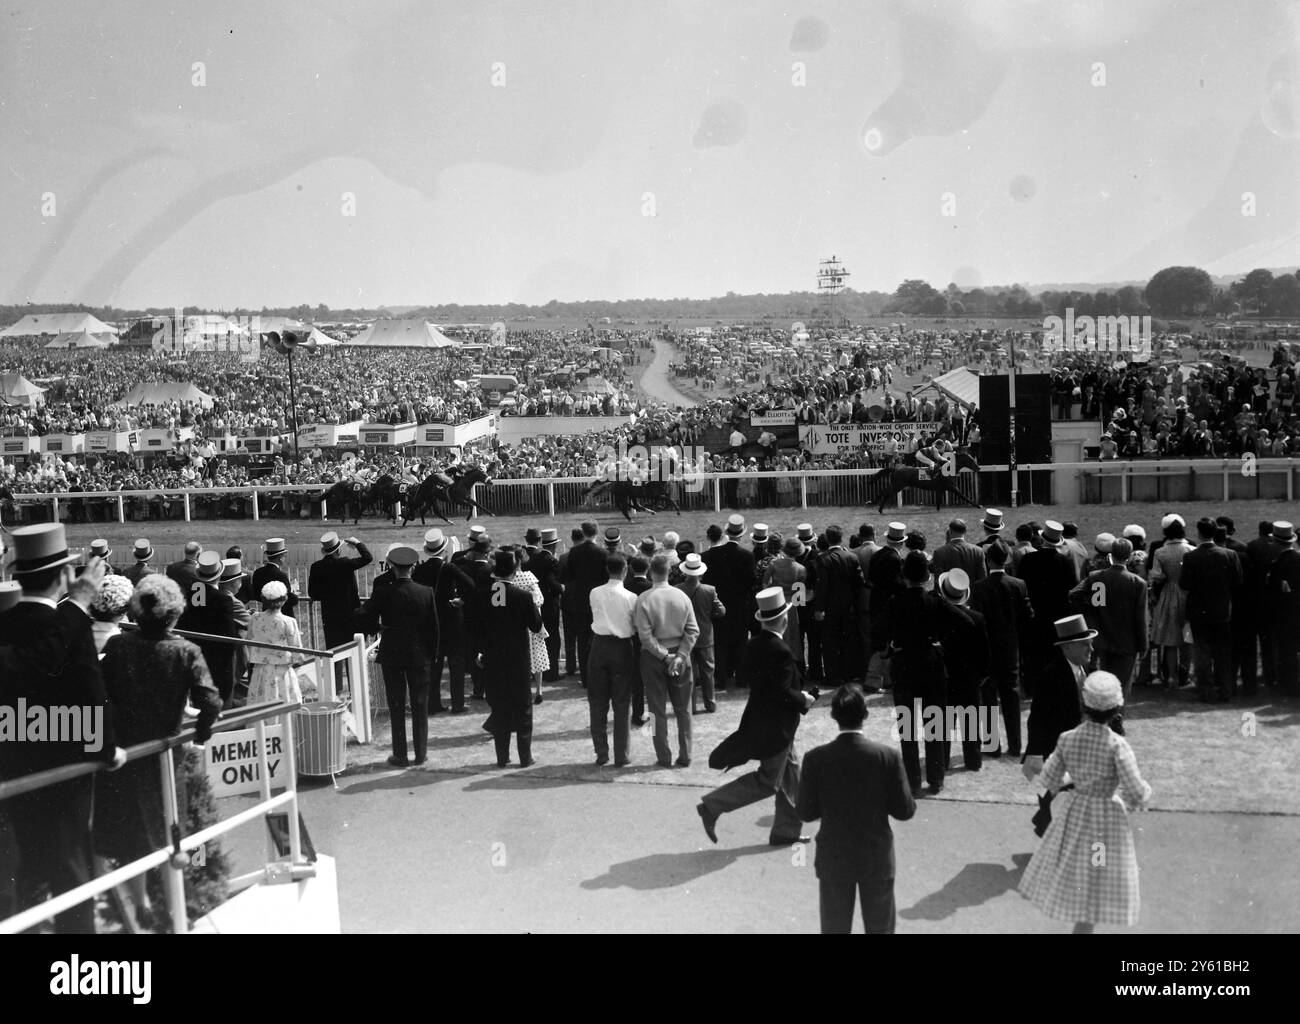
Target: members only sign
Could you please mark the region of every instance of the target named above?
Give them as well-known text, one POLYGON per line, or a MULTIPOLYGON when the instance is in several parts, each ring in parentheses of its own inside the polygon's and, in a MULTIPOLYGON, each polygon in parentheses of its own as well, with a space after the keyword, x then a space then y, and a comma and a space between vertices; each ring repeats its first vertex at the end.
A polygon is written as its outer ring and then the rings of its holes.
MULTIPOLYGON (((206 772, 215 796, 220 797, 261 792, 261 776, 260 753, 255 729, 246 729, 214 734, 205 746, 206 772)), ((282 788, 286 785, 287 761, 284 755, 281 725, 269 725, 265 729, 271 789, 282 788)))
POLYGON ((868 452, 874 454, 882 454, 891 447, 898 451, 907 451, 915 441, 937 433, 940 425, 936 422, 897 422, 889 423, 820 426, 804 426, 800 432, 801 447, 817 455, 832 455, 847 452, 868 452))

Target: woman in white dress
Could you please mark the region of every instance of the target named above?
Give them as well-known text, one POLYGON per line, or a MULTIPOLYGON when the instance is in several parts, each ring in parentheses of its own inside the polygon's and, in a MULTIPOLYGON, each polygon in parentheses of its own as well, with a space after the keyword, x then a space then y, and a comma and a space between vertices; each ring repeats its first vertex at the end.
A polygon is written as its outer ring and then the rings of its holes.
MULTIPOLYGON (((301 702, 302 694, 292 662, 298 657, 292 652, 249 646, 248 659, 252 667, 247 703, 251 705, 272 701, 301 702)), ((280 581, 271 581, 263 587, 261 593, 262 609, 251 617, 247 638, 249 640, 302 648, 300 627, 294 618, 284 615, 282 609, 288 595, 287 588, 280 581)))
MULTIPOLYGON (((548 633, 544 626, 539 633, 529 632, 531 667, 533 675, 534 704, 540 704, 543 700, 541 689, 542 674, 549 669, 549 655, 545 641, 548 633)), ((529 593, 537 607, 541 609, 544 599, 536 576, 525 569, 518 569, 511 582, 529 593)), ((521 565, 526 552, 522 549, 515 549, 521 565)))
POLYGON ((1149 576, 1150 589, 1155 596, 1151 622, 1152 643, 1160 647, 1160 667, 1164 685, 1176 691, 1187 678, 1191 640, 1185 635, 1186 617, 1186 592, 1178 584, 1182 560, 1193 547, 1185 538, 1185 525, 1182 517, 1171 513, 1161 522, 1165 540, 1151 558, 1149 576))

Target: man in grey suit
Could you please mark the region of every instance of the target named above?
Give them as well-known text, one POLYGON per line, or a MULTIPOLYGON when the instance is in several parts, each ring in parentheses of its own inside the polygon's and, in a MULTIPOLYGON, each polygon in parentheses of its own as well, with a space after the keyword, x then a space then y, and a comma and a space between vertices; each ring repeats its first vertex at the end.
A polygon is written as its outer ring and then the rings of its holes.
POLYGON ((1096 645, 1099 669, 1113 673, 1121 682, 1127 700, 1132 687, 1135 666, 1148 646, 1148 587, 1146 581, 1127 569, 1127 563, 1132 554, 1132 544, 1126 537, 1113 540, 1107 567, 1091 572, 1070 591, 1070 601, 1075 610, 1084 615, 1089 627, 1098 631, 1096 645))
POLYGON ((987 575, 983 548, 970 543, 966 538, 967 526, 962 519, 955 519, 950 522, 946 534, 946 543, 936 550, 931 561, 931 572, 937 580, 938 575, 953 569, 962 569, 973 584, 981 580, 987 575))
POLYGON ((900 821, 912 818, 916 807, 898 749, 865 738, 862 731, 867 715, 865 695, 859 686, 851 684, 839 688, 832 699, 831 714, 841 728, 836 740, 813 750, 805 757, 796 811, 803 822, 823 821, 816 840, 815 868, 819 882, 821 929, 823 934, 846 934, 852 931, 855 897, 860 901, 866 934, 893 934, 896 926, 894 887, 896 868, 890 816, 900 821))

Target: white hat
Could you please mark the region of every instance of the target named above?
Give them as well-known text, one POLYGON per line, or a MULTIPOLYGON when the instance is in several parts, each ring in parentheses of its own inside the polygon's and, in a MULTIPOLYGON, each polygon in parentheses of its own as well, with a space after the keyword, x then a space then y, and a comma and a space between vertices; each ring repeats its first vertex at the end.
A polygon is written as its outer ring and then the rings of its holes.
POLYGON ((743 534, 745 530, 745 521, 743 516, 739 514, 733 514, 729 517, 726 532, 728 536, 737 536, 743 534))
POLYGON ((1082 696, 1085 707, 1098 711, 1106 711, 1123 706, 1124 702, 1122 686, 1116 675, 1105 671, 1094 671, 1084 679, 1082 696))
POLYGON ((1185 527, 1185 520, 1179 515, 1175 513, 1170 513, 1163 517, 1161 521, 1161 529, 1165 530, 1175 523, 1185 527))
POLYGON ((1101 553, 1109 553, 1116 538, 1110 533, 1104 532, 1097 535, 1094 544, 1095 550, 1101 553))
POLYGON ((943 595, 954 603, 960 605, 966 604, 969 599, 970 589, 970 580, 968 574, 963 570, 957 568, 940 574, 938 581, 938 586, 943 595))
POLYGON ((779 585, 759 591, 756 596, 757 609, 754 616, 760 622, 771 621, 786 613, 790 606, 785 599, 784 590, 779 585))
POLYGON ((337 532, 331 531, 324 534, 320 539, 320 545, 323 553, 328 554, 332 553, 340 548, 341 544, 341 540, 337 532))
POLYGON ((702 560, 699 554, 693 552, 687 554, 680 567, 682 572, 687 575, 694 576, 702 576, 707 572, 708 566, 702 560))
POLYGON ((905 524, 898 522, 890 522, 888 526, 886 537, 887 542, 893 544, 899 544, 903 543, 906 537, 907 528, 905 524))
POLYGON ((1127 538, 1131 538, 1137 537, 1145 540, 1146 534, 1144 528, 1136 524, 1131 524, 1124 527, 1122 535, 1127 538))

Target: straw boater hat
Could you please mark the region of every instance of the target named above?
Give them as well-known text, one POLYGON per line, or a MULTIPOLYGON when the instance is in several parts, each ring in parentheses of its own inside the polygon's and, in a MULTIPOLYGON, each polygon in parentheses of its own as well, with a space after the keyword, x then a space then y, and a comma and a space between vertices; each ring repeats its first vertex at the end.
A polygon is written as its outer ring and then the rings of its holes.
POLYGON ((964 570, 954 569, 940 574, 938 581, 938 585, 944 596, 956 604, 965 605, 969 599, 971 586, 969 576, 964 570))
POLYGON ((756 594, 757 609, 754 617, 761 622, 771 621, 786 613, 789 607, 782 588, 778 586, 773 586, 760 591, 756 594))
POLYGON ((1004 529, 1003 515, 1002 511, 993 508, 985 509, 985 515, 980 524, 989 532, 1000 532, 1004 529))
POLYGON ((758 523, 754 525, 750 538, 755 543, 766 543, 768 539, 768 528, 767 524, 758 523))
POLYGON ((133 549, 133 557, 138 561, 147 561, 154 556, 154 551, 150 542, 147 538, 141 538, 135 541, 133 549))
POLYGON ((810 523, 802 523, 797 525, 797 539, 806 544, 815 540, 815 533, 810 523))
POLYGON ((14 557, 11 570, 15 577, 20 577, 67 564, 77 560, 78 555, 69 555, 65 530, 62 524, 47 523, 17 528, 12 531, 12 549, 14 557))
POLYGON ((195 575, 198 580, 213 583, 218 582, 222 574, 223 558, 214 550, 203 552, 199 555, 195 575))
POLYGON ((727 527, 725 531, 728 537, 734 538, 743 535, 745 531, 745 521, 743 516, 739 514, 733 514, 729 516, 727 527))
POLYGON ((1283 521, 1273 522, 1272 536, 1275 541, 1286 543, 1293 543, 1296 538, 1295 529, 1291 523, 1283 521))
POLYGON ((558 531, 554 528, 543 528, 541 532, 541 543, 544 548, 555 547, 559 542, 558 531))
POLYGON ((283 557, 286 553, 286 544, 283 538, 276 537, 267 539, 264 543, 264 554, 267 559, 272 559, 283 557))
POLYGON ((221 583, 226 583, 238 580, 244 576, 241 559, 229 558, 222 560, 222 571, 220 579, 221 583))
POLYGON ((0 581, 0 614, 15 606, 22 596, 21 585, 16 579, 11 581, 0 581))
POLYGON ((331 531, 321 536, 320 543, 322 554, 328 555, 333 553, 341 547, 341 540, 337 532, 331 531))
POLYGON ((680 567, 683 573, 690 576, 702 576, 708 571, 708 567, 702 560, 699 554, 693 552, 687 554, 680 567))
POLYGON ((901 544, 906 540, 907 528, 905 524, 897 522, 889 523, 885 539, 889 544, 897 546, 901 544))
POLYGON ((1124 702, 1122 686, 1119 680, 1114 674, 1104 671, 1094 671, 1083 680, 1082 697, 1085 707, 1097 711, 1107 711, 1123 706, 1124 702))
POLYGON ((1055 547, 1060 547, 1064 545, 1063 526, 1058 522, 1049 520, 1044 523, 1044 527, 1041 533, 1041 537, 1044 544, 1055 547))
POLYGON ((1092 640, 1098 636, 1097 630, 1088 628, 1084 616, 1076 614, 1056 620, 1054 624, 1057 638, 1055 642, 1057 646, 1082 640, 1092 640))
POLYGON ((448 545, 447 539, 441 530, 437 528, 432 528, 424 535, 424 551, 433 557, 440 557, 445 551, 448 545))
POLYGON ((89 557, 98 557, 106 560, 112 556, 112 550, 107 540, 102 538, 93 540, 89 548, 88 553, 89 557))
POLYGON ((647 536, 640 541, 639 549, 640 553, 648 557, 653 555, 658 551, 658 546, 653 537, 647 536))

